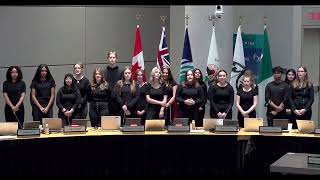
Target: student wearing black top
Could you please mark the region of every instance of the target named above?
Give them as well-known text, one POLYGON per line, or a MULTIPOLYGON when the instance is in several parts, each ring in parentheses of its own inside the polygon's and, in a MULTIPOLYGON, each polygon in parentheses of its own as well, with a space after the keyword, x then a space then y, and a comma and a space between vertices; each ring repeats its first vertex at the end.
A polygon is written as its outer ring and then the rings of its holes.
POLYGON ((18 126, 19 124, 19 128, 22 128, 24 121, 24 106, 23 102, 25 97, 26 89, 26 85, 24 81, 22 81, 23 76, 20 67, 16 66, 10 66, 7 71, 6 76, 6 80, 3 84, 3 93, 6 104, 5 107, 5 118, 7 122, 15 122, 19 121, 18 126))
POLYGON ((109 112, 109 103, 111 99, 111 90, 108 84, 105 80, 104 77, 103 72, 100 68, 96 68, 93 72, 93 74, 90 91, 88 99, 90 104, 89 109, 89 115, 91 123, 91 126, 95 128, 96 129, 101 126, 101 116, 106 116, 110 115, 109 112))
POLYGON ((147 102, 146 113, 146 119, 163 119, 164 117, 164 113, 165 107, 167 103, 167 90, 165 86, 161 81, 161 72, 159 68, 155 67, 154 67, 151 72, 150 78, 150 82, 146 87, 146 98, 147 102))
POLYGON ((83 76, 83 72, 84 68, 83 64, 81 62, 74 64, 74 78, 76 82, 76 85, 79 90, 81 95, 81 99, 79 104, 77 108, 75 110, 74 119, 86 119, 88 111, 88 95, 90 87, 90 83, 89 79, 83 76))
POLYGON ((36 121, 40 121, 42 124, 42 118, 52 118, 53 116, 53 105, 55 97, 55 87, 56 85, 54 80, 47 65, 43 64, 42 64, 38 66, 38 67, 30 87, 31 89, 32 110, 33 120, 36 121))
MULTIPOLYGON (((286 114, 286 118, 288 118, 290 122, 291 123, 293 124, 292 128, 295 129, 297 129, 297 125, 295 119, 294 114, 291 110, 291 108, 289 100, 289 95, 285 104, 286 114)), ((285 81, 288 85, 289 89, 290 88, 290 84, 296 79, 296 70, 294 69, 288 69, 286 73, 286 76, 285 81)))
POLYGON ((278 66, 272 69, 274 81, 268 83, 265 89, 265 101, 267 104, 267 110, 266 114, 268 123, 268 126, 273 126, 273 119, 282 119, 286 118, 286 115, 285 104, 287 100, 288 92, 288 84, 281 80, 282 68, 278 66))
POLYGON ((201 123, 199 109, 202 104, 204 100, 204 95, 202 87, 195 81, 194 74, 192 70, 188 70, 185 74, 185 81, 183 84, 178 86, 177 91, 176 99, 179 104, 179 117, 182 118, 189 118, 189 123, 193 120, 195 120, 195 124, 198 128, 199 127, 201 123))
POLYGON ((250 75, 246 74, 243 76, 242 87, 238 89, 236 99, 236 104, 238 111, 238 115, 239 127, 244 127, 244 118, 254 118, 256 117, 256 113, 255 109, 257 105, 258 101, 258 92, 256 88, 254 88, 253 77, 250 75))
POLYGON ((110 103, 109 109, 110 111, 110 115, 119 116, 121 115, 121 107, 120 105, 116 99, 116 95, 114 89, 114 87, 117 82, 117 81, 121 80, 121 71, 116 63, 117 63, 117 58, 118 56, 116 52, 112 51, 107 53, 107 56, 109 63, 104 71, 104 77, 112 93, 110 103))
POLYGON ((126 117, 136 117, 135 110, 136 112, 136 103, 138 99, 139 90, 138 87, 132 78, 131 70, 128 66, 123 70, 122 75, 122 79, 118 81, 116 85, 115 86, 115 90, 118 102, 122 108, 122 113, 123 119, 126 117))
POLYGON ((146 89, 147 83, 143 81, 143 79, 144 71, 141 69, 137 69, 135 74, 136 76, 137 81, 136 82, 136 86, 137 86, 139 90, 137 91, 140 92, 136 95, 138 95, 138 99, 136 103, 136 113, 137 117, 140 117, 142 121, 143 126, 144 125, 146 117, 146 103, 147 105, 146 96, 146 89))
POLYGON ((56 100, 56 104, 59 109, 58 116, 58 117, 62 119, 63 125, 63 126, 67 125, 71 125, 72 121, 76 115, 77 112, 75 111, 80 102, 81 98, 81 96, 80 92, 75 83, 75 79, 74 79, 72 74, 66 74, 64 78, 64 86, 59 89, 57 95, 56 100))
POLYGON ((173 77, 171 73, 170 67, 163 67, 162 72, 162 76, 161 76, 163 84, 165 85, 167 90, 168 100, 166 104, 165 115, 166 125, 169 125, 172 121, 174 117, 176 104, 175 102, 176 96, 177 84, 173 77))
POLYGON ((202 126, 203 122, 203 120, 205 113, 205 107, 207 100, 207 93, 208 91, 206 83, 203 81, 203 77, 202 73, 200 69, 196 68, 195 70, 194 68, 195 81, 202 87, 204 95, 204 100, 202 104, 199 108, 199 114, 200 112, 199 117, 200 115, 199 120, 200 118, 199 126, 202 126))
POLYGON ((308 75, 306 67, 302 66, 300 66, 297 70, 297 77, 291 84, 289 95, 289 100, 292 111, 294 113, 295 119, 296 120, 310 120, 312 116, 312 105, 314 101, 314 90, 312 82, 309 81, 308 75))
POLYGON ((210 103, 210 117, 212 118, 227 119, 232 119, 232 108, 234 101, 234 91, 232 86, 226 81, 227 73, 225 70, 219 70, 217 74, 217 78, 218 82, 215 84, 211 84, 209 88, 208 94, 208 98, 210 103))

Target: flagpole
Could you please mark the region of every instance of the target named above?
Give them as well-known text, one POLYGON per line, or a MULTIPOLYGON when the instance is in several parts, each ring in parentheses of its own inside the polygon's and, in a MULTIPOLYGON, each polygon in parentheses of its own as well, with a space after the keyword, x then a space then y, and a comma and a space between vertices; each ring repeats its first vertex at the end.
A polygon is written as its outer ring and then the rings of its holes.
POLYGON ((142 17, 142 14, 138 12, 138 14, 137 12, 135 19, 136 17, 137 26, 139 26, 139 23, 142 17))
POLYGON ((160 16, 160 18, 162 22, 162 26, 166 26, 165 25, 166 16, 160 16))
POLYGON ((185 17, 186 23, 186 27, 188 27, 188 25, 190 17, 187 13, 185 17))

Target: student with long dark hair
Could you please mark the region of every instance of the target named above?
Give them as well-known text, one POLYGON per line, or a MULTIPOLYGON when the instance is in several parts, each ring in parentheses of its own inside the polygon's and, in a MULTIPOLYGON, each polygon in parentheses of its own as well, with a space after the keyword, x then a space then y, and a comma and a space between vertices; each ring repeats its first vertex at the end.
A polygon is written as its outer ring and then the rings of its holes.
POLYGON ((207 93, 208 91, 206 83, 203 81, 203 77, 202 73, 200 69, 196 68, 193 72, 194 72, 195 77, 194 77, 196 82, 202 87, 204 95, 204 100, 199 108, 199 111, 200 115, 199 113, 200 119, 199 126, 202 126, 203 120, 205 113, 205 107, 207 100, 207 93))
POLYGON ((91 85, 89 96, 88 98, 90 106, 89 107, 89 115, 91 123, 91 126, 95 128, 96 129, 101 126, 101 116, 106 116, 110 115, 109 112, 109 103, 111 100, 111 92, 112 94, 110 87, 106 81, 105 82, 103 71, 99 68, 95 68, 93 72, 92 80, 91 85))
POLYGON ((40 121, 42 124, 42 118, 52 118, 53 116, 53 107, 55 96, 55 87, 56 85, 54 80, 47 65, 46 64, 42 64, 38 66, 30 87, 31 89, 32 110, 33 120, 36 121, 40 121))
POLYGON ((123 71, 122 74, 122 79, 117 82, 115 86, 115 90, 117 98, 117 100, 121 107, 123 112, 122 111, 122 116, 129 117, 136 117, 135 110, 136 112, 136 106, 135 106, 139 96, 138 97, 139 91, 138 86, 132 78, 131 69, 130 67, 126 66, 123 71))
POLYGON ((21 79, 23 79, 23 75, 21 70, 19 66, 10 66, 7 71, 6 76, 6 80, 3 84, 3 93, 6 104, 5 107, 5 118, 7 122, 19 122, 19 128, 22 128, 24 121, 24 113, 25 113, 23 100, 24 101, 26 90, 26 85, 24 81, 21 79))
POLYGON ((142 121, 143 126, 144 125, 146 117, 146 107, 147 103, 146 98, 146 91, 147 83, 143 81, 143 79, 144 71, 141 69, 137 69, 135 73, 137 81, 136 82, 136 86, 138 87, 139 91, 138 95, 138 99, 136 103, 136 113, 137 117, 140 117, 142 121))
POLYGON ((310 81, 308 77, 308 73, 306 67, 302 66, 300 66, 297 70, 297 77, 291 84, 289 95, 289 100, 292 112, 294 113, 295 119, 295 120, 299 119, 300 120, 310 120, 312 115, 312 105, 314 101, 314 90, 312 82, 310 81))
POLYGON ((80 62, 74 64, 74 76, 73 76, 76 82, 76 85, 79 90, 81 95, 81 99, 79 104, 77 108, 75 110, 75 119, 86 119, 88 111, 88 95, 90 88, 90 83, 89 79, 84 76, 83 73, 84 69, 84 65, 80 62))
POLYGON ((57 95, 56 100, 56 104, 59 109, 58 116, 58 117, 62 119, 63 125, 70 125, 72 122, 72 118, 73 120, 76 116, 76 110, 81 100, 81 95, 79 90, 76 84, 72 74, 66 74, 64 78, 64 86, 59 89, 57 95))
POLYGON ((210 117, 212 118, 227 119, 232 119, 232 108, 234 101, 234 92, 233 88, 226 80, 227 76, 227 72, 222 69, 217 72, 217 83, 214 84, 212 83, 209 88, 208 94, 208 98, 210 102, 210 117))
POLYGON ((176 96, 177 84, 173 77, 171 73, 170 67, 164 67, 162 70, 162 81, 166 87, 167 90, 168 100, 166 104, 166 110, 165 115, 166 125, 169 125, 173 119, 174 117, 175 111, 175 107, 176 103, 175 102, 176 96))
POLYGON ((182 118, 187 118, 189 119, 189 123, 193 120, 195 120, 195 124, 197 127, 201 126, 200 112, 199 109, 202 104, 204 100, 204 95, 202 87, 197 83, 194 77, 194 74, 192 70, 188 70, 185 74, 185 82, 181 85, 178 86, 177 91, 176 99, 179 104, 179 117, 182 118))
MULTIPOLYGON (((297 125, 295 119, 294 113, 291 110, 290 102, 289 97, 289 93, 285 104, 286 114, 286 118, 288 118, 290 122, 291 123, 293 124, 292 128, 295 129, 297 129, 297 125)), ((294 69, 288 69, 286 73, 285 81, 288 85, 289 89, 291 87, 291 83, 296 79, 296 70, 294 69)))

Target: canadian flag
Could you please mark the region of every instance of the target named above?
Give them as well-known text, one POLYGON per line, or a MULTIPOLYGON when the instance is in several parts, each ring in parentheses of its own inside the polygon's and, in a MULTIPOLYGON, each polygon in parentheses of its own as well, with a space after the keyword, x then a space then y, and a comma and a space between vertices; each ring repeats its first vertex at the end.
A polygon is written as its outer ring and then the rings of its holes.
MULTIPOLYGON (((143 54, 142 44, 141 39, 140 33, 140 29, 139 25, 137 25, 136 32, 135 42, 133 55, 132 62, 132 74, 133 80, 137 80, 136 77, 135 73, 137 69, 140 69, 145 70, 143 54)), ((146 77, 144 72, 143 81, 146 82, 146 77)))

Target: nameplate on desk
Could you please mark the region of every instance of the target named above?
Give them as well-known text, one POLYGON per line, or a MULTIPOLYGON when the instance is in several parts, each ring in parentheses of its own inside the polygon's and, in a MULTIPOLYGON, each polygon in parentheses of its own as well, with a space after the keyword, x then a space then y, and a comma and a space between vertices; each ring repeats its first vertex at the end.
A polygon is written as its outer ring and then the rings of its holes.
POLYGON ((144 126, 142 125, 123 125, 122 130, 122 132, 144 132, 144 126))
POLYGON ((168 132, 190 132, 190 126, 183 126, 182 124, 180 125, 169 125, 168 128, 168 132))
POLYGON ((239 130, 238 126, 228 126, 216 125, 215 130, 215 132, 238 132, 239 130))
POLYGON ((17 132, 17 136, 35 136, 39 135, 40 137, 40 129, 18 129, 17 132))
POLYGON ((259 129, 259 133, 282 133, 282 127, 278 126, 273 127, 271 126, 260 126, 259 129))
POLYGON ((320 134, 320 128, 315 128, 314 133, 316 134, 320 134))
POLYGON ((64 126, 64 132, 86 132, 86 127, 84 126, 64 126))
POLYGON ((320 156, 316 156, 308 155, 308 164, 320 165, 320 156))

